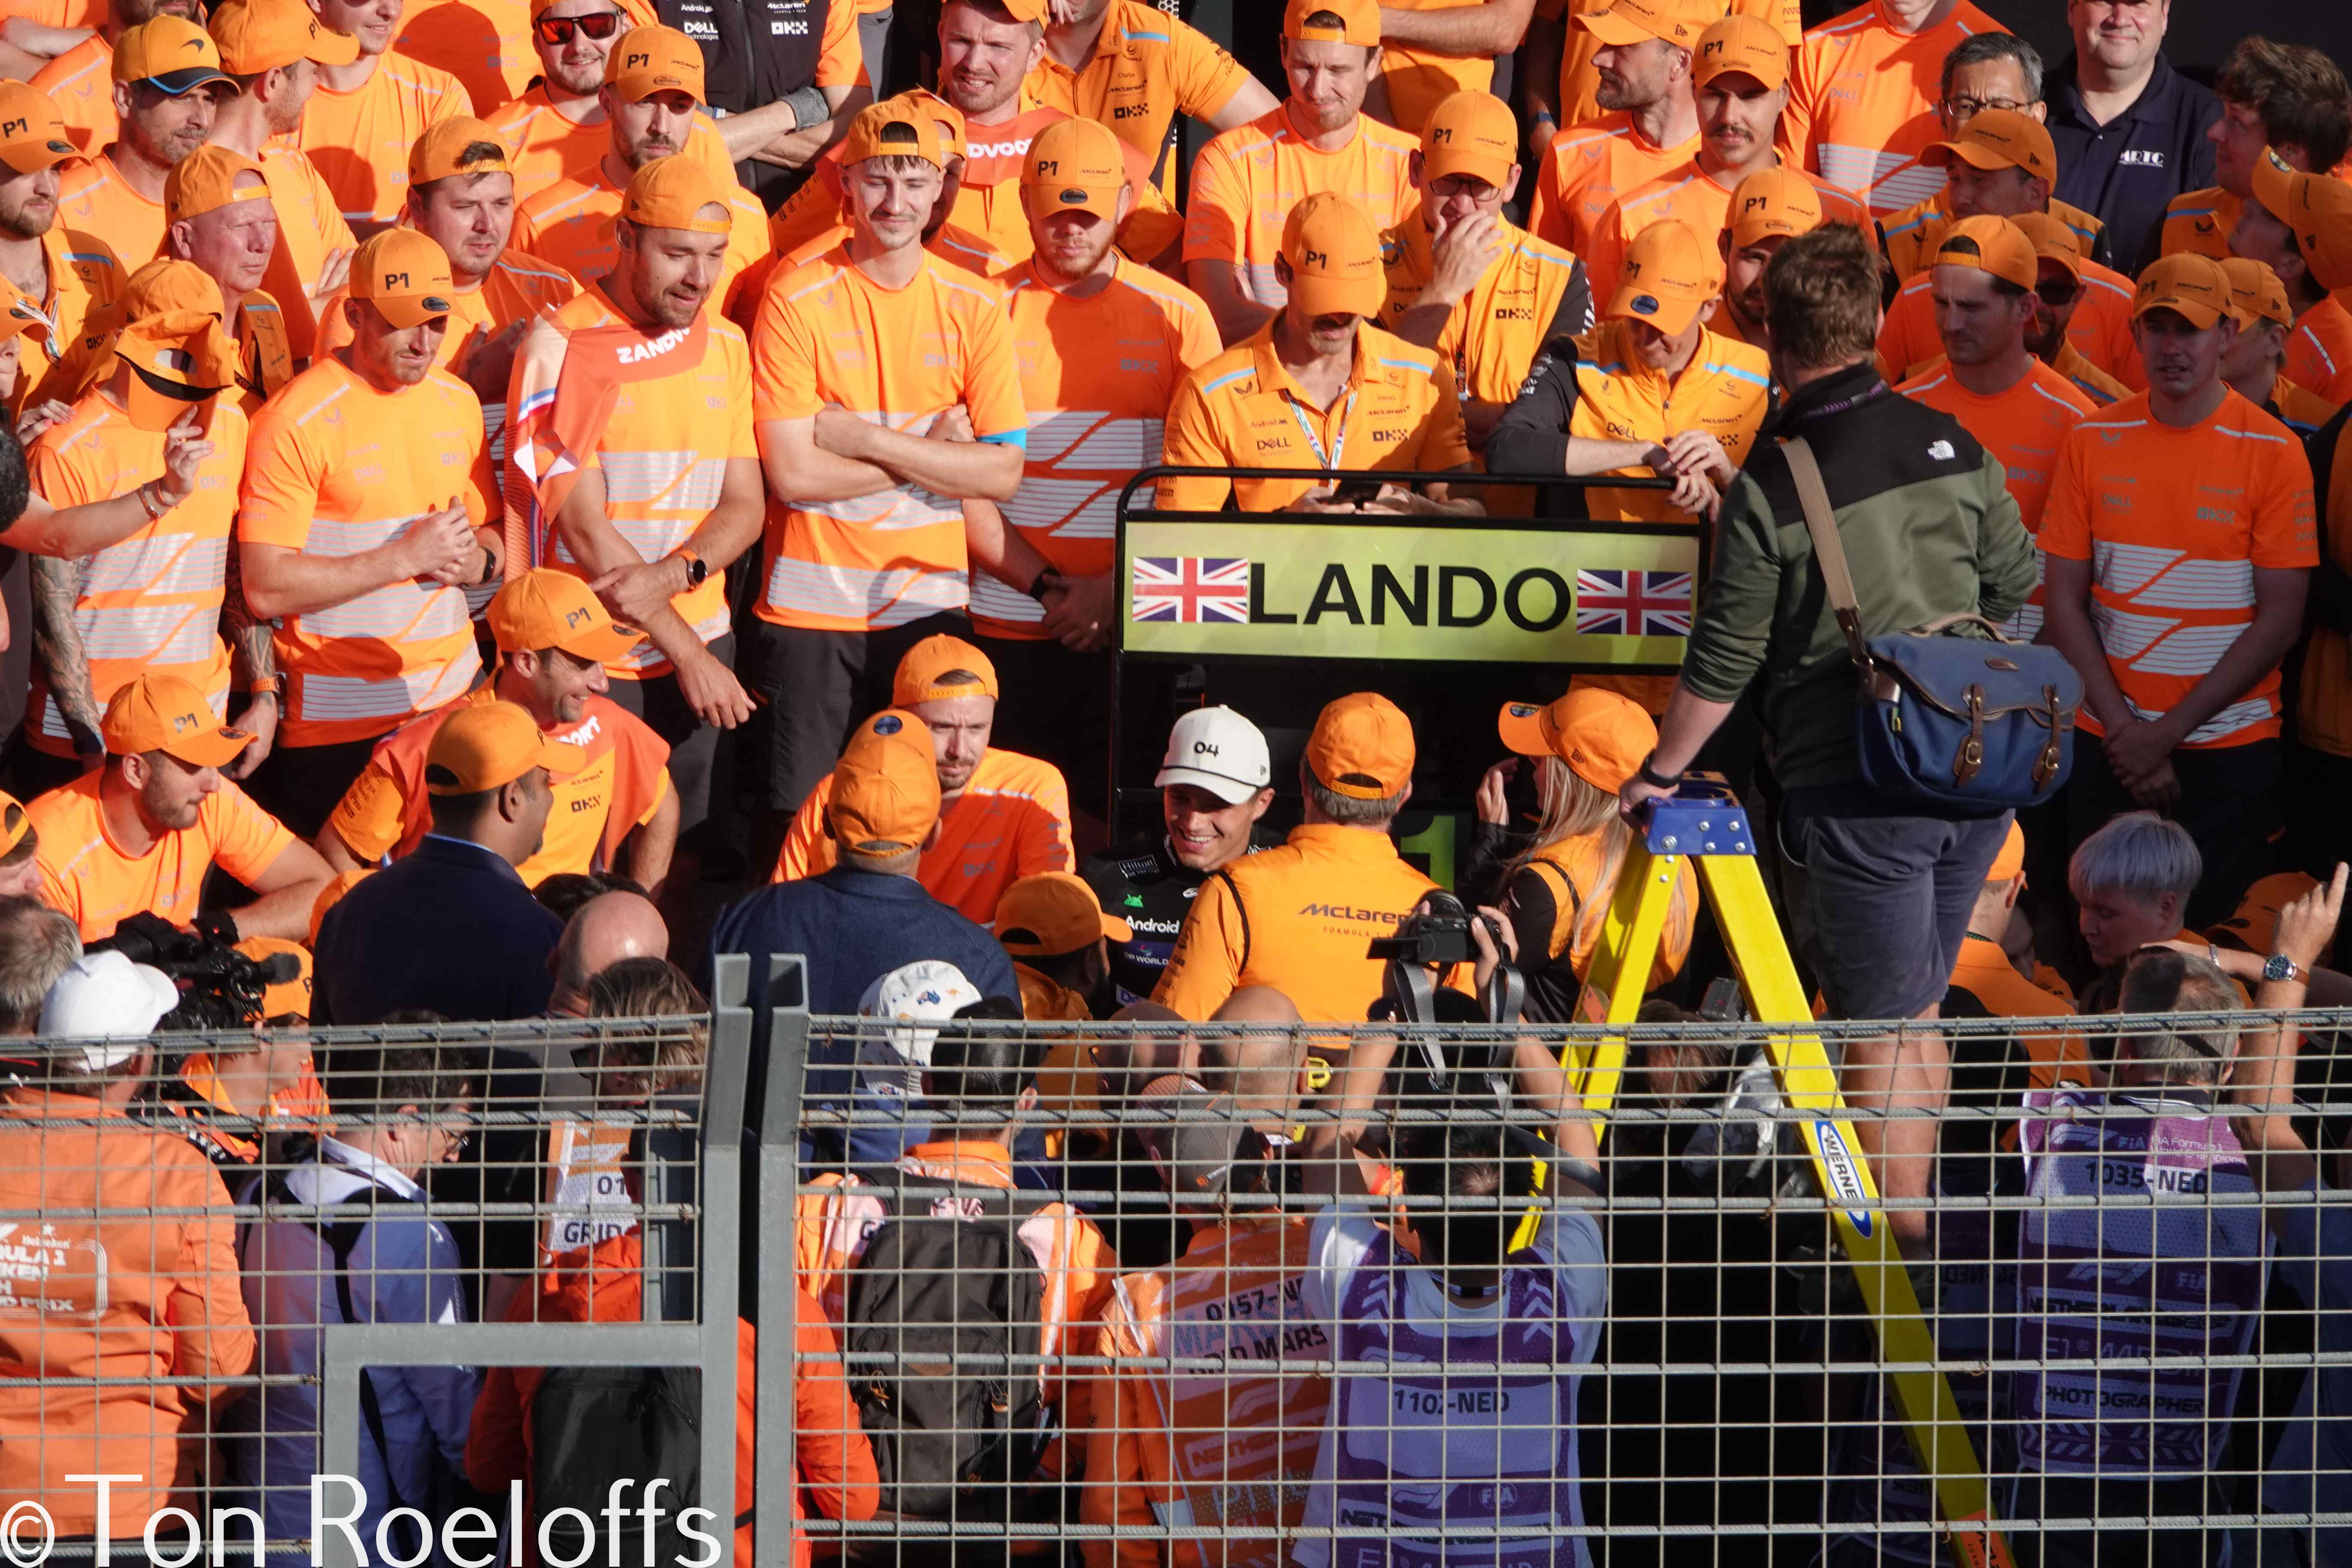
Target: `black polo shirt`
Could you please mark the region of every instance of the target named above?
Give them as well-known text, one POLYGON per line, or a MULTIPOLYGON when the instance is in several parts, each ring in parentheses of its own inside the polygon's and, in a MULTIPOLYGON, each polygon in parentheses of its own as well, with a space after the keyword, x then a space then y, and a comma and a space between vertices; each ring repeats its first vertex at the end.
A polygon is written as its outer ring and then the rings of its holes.
POLYGON ((2213 184, 2214 151, 2205 133, 2221 115, 2220 102, 2210 90, 2177 73, 2159 54, 2153 75, 2134 104, 2103 128, 2084 111, 2077 81, 2077 58, 2072 51, 2047 81, 2048 126, 2057 151, 2060 176, 2055 196, 2105 220, 2116 267, 2134 269, 2150 236, 2159 230, 2166 205, 2175 195, 2213 184))

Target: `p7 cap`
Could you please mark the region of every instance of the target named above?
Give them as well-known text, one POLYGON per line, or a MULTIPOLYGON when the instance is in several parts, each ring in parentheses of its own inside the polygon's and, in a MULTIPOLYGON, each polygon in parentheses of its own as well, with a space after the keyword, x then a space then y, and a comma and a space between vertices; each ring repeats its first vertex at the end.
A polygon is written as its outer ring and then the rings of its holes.
POLYGON ((869 854, 888 855, 921 847, 938 819, 940 797, 932 737, 928 726, 914 714, 893 708, 874 715, 856 728, 835 765, 826 816, 835 840, 843 847, 869 854))
POLYGON ((438 727, 429 745, 425 771, 427 794, 439 796, 476 795, 505 786, 538 767, 559 778, 577 773, 588 760, 583 747, 547 738, 529 710, 512 702, 495 700, 459 709, 438 727))
POLYGON ((680 154, 654 159, 635 171, 625 188, 620 216, 639 226, 725 236, 732 233, 733 213, 729 193, 698 160, 680 154))
POLYGON ((1085 211, 1108 222, 1117 222, 1118 198, 1129 183, 1120 143, 1106 125, 1091 118, 1071 117, 1055 122, 1034 137, 1022 168, 1021 184, 1024 205, 1034 219, 1059 211, 1085 211))
POLYGON ((1643 321, 1671 337, 1689 329, 1702 309, 1718 294, 1721 285, 1720 256, 1714 247, 1703 244, 1688 226, 1675 219, 1649 224, 1627 247, 1617 289, 1606 313, 1611 318, 1643 321))
POLYGON ((194 218, 242 200, 271 198, 266 169, 257 161, 219 143, 206 143, 196 148, 170 169, 165 177, 163 195, 167 222, 194 218))
POLYGON ((845 170, 871 158, 886 156, 914 156, 943 168, 948 155, 940 119, 915 105, 910 93, 872 104, 856 115, 841 143, 840 166, 845 170))
POLYGON ((1930 258, 1933 265, 1960 267, 1981 270, 2030 292, 2039 280, 2038 260, 2031 240, 2018 226, 2002 216, 1982 215, 1956 221, 1946 232, 1930 258))
POLYGON ((1379 47, 1381 37, 1380 8, 1375 0, 1287 0, 1281 37, 1290 40, 1339 43, 1366 47, 1379 47))
POLYGON ((161 15, 126 30, 116 43, 112 61, 112 79, 118 83, 146 82, 166 94, 176 96, 208 83, 230 79, 222 68, 220 53, 209 34, 195 23, 173 15, 161 15))
POLYGON ((1735 250, 1771 237, 1793 237, 1819 228, 1825 215, 1819 190, 1797 172, 1782 165, 1750 174, 1736 189, 1726 211, 1726 231, 1735 250))
POLYGON ((113 695, 101 720, 101 738, 110 755, 122 756, 160 751, 194 768, 219 767, 236 758, 255 738, 251 733, 225 725, 197 687, 178 677, 144 672, 113 695))
POLYGON ((1291 268, 1290 297, 1311 316, 1350 314, 1367 318, 1376 315, 1386 300, 1386 284, 1378 234, 1362 210, 1337 193, 1326 192, 1307 196, 1294 206, 1287 219, 1279 253, 1291 268))
POLYGON ((2134 320, 2158 309, 2175 310, 2199 330, 2208 329, 2231 313, 2231 292, 2229 279, 2220 264, 2201 255, 2186 251, 2162 257, 2139 276, 2133 306, 2134 320))
POLYGON ((700 47, 684 33, 669 26, 652 25, 633 27, 621 35, 607 55, 604 81, 625 101, 635 102, 663 90, 683 91, 698 104, 705 100, 705 65, 700 47))
POLYGON ((2231 256, 2220 262, 2231 285, 2231 310, 2242 330, 2265 319, 2291 331, 2294 321, 2284 283, 2265 262, 2231 256))
POLYGON ((455 175, 510 172, 510 151, 504 138, 486 121, 467 115, 438 121, 417 138, 410 152, 408 166, 412 186, 455 175))
POLYGON ((1123 942, 1134 940, 1134 930, 1126 920, 1105 913, 1092 887, 1073 873, 1056 871, 1032 874, 1015 880, 1000 898, 992 925, 1000 943, 1009 955, 1055 957, 1075 952, 1104 938, 1123 942))
POLYGON ((1306 748, 1305 758, 1315 780, 1335 793, 1353 799, 1381 800, 1402 794, 1410 781, 1417 753, 1411 723, 1394 703, 1376 693, 1356 693, 1338 699, 1321 710, 1306 748))
POLYGON ((208 26, 225 68, 239 76, 255 76, 306 58, 326 67, 353 63, 361 53, 356 37, 327 28, 303 0, 225 0, 211 9, 208 26))
POLYGON ((2064 221, 2046 212, 2019 215, 2010 220, 2026 236, 2037 257, 2061 262, 2075 278, 2080 279, 2083 258, 2079 237, 2064 221))
POLYGON ((1721 0, 1615 0, 1604 8, 1580 16, 1575 19, 1604 45, 1625 47, 1655 37, 1685 48, 1695 48, 1706 28, 1721 16, 1721 0))
POLYGON ((350 266, 349 298, 371 301, 398 328, 416 327, 436 316, 445 316, 453 309, 454 280, 447 255, 437 242, 417 230, 394 228, 379 232, 360 245, 350 266))
POLYGON ((1621 693, 1595 687, 1576 687, 1549 705, 1507 703, 1497 717, 1500 740, 1513 752, 1525 756, 1556 755, 1578 776, 1605 794, 1614 795, 1633 777, 1657 742, 1655 724, 1641 706, 1621 693))
POLYGON ((75 148, 67 138, 62 119, 51 99, 22 81, 0 81, 0 163, 17 174, 39 173, 75 154, 75 148))
POLYGON ((643 638, 640 633, 622 629, 610 617, 583 578, 544 566, 529 570, 507 583, 490 601, 485 616, 497 646, 503 653, 554 648, 600 665, 625 658, 643 638))
POLYGON ((2314 279, 2328 291, 2352 287, 2352 185, 2329 174, 2297 172, 2267 148, 2255 163, 2252 179, 2252 193, 2263 208, 2291 229, 2314 279))
POLYGON ((1248 800, 1272 783, 1267 741, 1255 724, 1228 707, 1209 707, 1188 710, 1173 725, 1162 765, 1152 783, 1156 789, 1182 784, 1201 788, 1230 806, 1248 800))
POLYGON ((1769 92, 1788 82, 1791 52, 1780 28, 1756 16, 1735 12, 1712 24, 1700 37, 1693 54, 1691 70, 1693 84, 1700 87, 1720 75, 1741 72, 1758 79, 1769 92))
POLYGON ((1974 116, 1954 139, 1933 143, 1921 153, 1920 163, 1930 167, 1946 168, 1956 159, 1984 172, 2013 167, 2055 184, 2058 166, 2053 140, 2042 122, 2019 110, 1986 108, 1974 116))
POLYGON ((921 702, 973 696, 1000 697, 998 676, 991 659, 977 647, 950 635, 938 634, 919 641, 903 656, 894 673, 892 704, 904 709, 921 702))
POLYGON ((178 1006, 180 994, 175 983, 160 970, 133 962, 117 950, 83 954, 54 983, 41 1004, 38 1031, 47 1054, 93 1073, 121 1065, 136 1057, 158 1023, 178 1006))
POLYGON ((1431 180, 1464 174, 1500 188, 1517 162, 1517 123, 1508 106, 1490 93, 1472 90, 1454 93, 1439 101, 1425 123, 1422 138, 1424 179, 1431 180))

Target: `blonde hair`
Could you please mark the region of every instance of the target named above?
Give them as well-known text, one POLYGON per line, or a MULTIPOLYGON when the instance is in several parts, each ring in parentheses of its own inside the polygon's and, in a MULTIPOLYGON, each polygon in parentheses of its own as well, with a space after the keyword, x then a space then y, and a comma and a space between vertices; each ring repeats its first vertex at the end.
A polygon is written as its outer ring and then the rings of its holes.
MULTIPOLYGON (((1509 865, 1501 882, 1505 888, 1553 846, 1595 835, 1601 837, 1601 856, 1592 887, 1576 889, 1579 901, 1564 952, 1570 952, 1597 944, 1633 837, 1620 814, 1618 797, 1584 779, 1555 755, 1531 759, 1536 768, 1540 815, 1530 843, 1509 865)), ((1685 894, 1681 878, 1676 878, 1673 896, 1675 907, 1669 912, 1669 923, 1681 919, 1685 894)), ((1638 981, 1646 991, 1646 975, 1638 981)))

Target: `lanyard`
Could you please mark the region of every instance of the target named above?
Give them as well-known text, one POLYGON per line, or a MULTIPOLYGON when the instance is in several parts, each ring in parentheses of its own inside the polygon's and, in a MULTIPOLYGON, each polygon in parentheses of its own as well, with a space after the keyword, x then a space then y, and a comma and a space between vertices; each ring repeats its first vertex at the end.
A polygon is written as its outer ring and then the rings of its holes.
POLYGON ((1316 456, 1319 466, 1328 472, 1338 473, 1343 458, 1349 424, 1356 399, 1357 388, 1351 385, 1342 408, 1339 431, 1330 452, 1327 457, 1321 442, 1297 400, 1292 399, 1287 403, 1294 418, 1316 456))

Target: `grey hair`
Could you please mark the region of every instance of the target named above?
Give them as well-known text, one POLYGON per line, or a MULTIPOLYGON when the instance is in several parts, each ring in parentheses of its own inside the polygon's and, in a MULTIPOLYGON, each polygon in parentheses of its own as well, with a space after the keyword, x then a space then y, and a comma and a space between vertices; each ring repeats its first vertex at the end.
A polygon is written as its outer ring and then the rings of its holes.
POLYGON ((37 1033, 44 1000, 53 985, 84 953, 75 922, 64 914, 28 898, 0 898, 0 1035, 30 1036, 37 1033))
POLYGON ((1306 781, 1306 795, 1318 812, 1334 823, 1360 826, 1380 826, 1391 820, 1403 806, 1403 794, 1375 799, 1366 799, 1342 795, 1326 785, 1308 770, 1306 781))
MULTIPOLYGON (((2206 957, 2158 950, 2137 956, 2126 970, 2120 989, 2118 1009, 2125 1014, 2220 1014, 2242 1009, 2242 994, 2224 971, 2206 957)), ((2190 1028, 2155 1028, 2126 1033, 2118 1041, 2118 1058, 2158 1068, 2164 1083, 2198 1085, 2216 1083, 2238 1052, 2241 1033, 2235 1026, 2214 1024, 2190 1028)))
POLYGON ((2028 103, 2043 100, 2044 65, 2041 56, 2029 41, 2006 32, 1986 32, 1970 36, 1948 52, 1942 65, 1941 93, 1948 100, 1956 71, 1964 67, 1989 64, 2006 59, 2015 61, 2021 71, 2028 103))
POLYGON ((2201 854, 2187 828, 2144 810, 2120 815, 2086 837, 2073 854, 2068 869, 2068 889, 2078 900, 2094 889, 2126 891, 2149 903, 2169 891, 2185 900, 2202 878, 2201 854))

